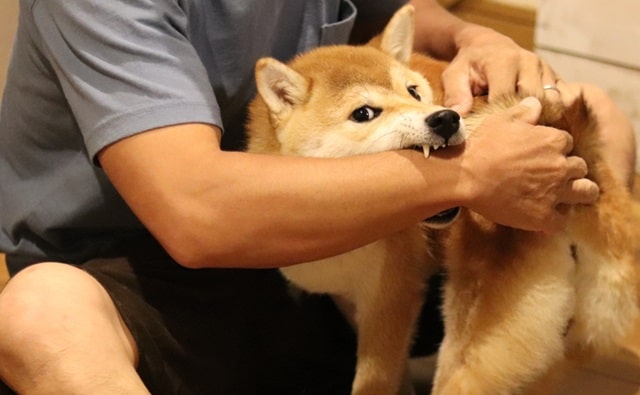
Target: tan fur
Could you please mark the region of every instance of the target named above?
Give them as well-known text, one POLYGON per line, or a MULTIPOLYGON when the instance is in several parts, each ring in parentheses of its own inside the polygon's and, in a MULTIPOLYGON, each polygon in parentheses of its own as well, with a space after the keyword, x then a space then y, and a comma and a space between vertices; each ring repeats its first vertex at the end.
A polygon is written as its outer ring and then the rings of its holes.
MULTIPOLYGON (((575 137, 577 154, 586 158, 593 178, 603 190, 597 205, 572 208, 570 224, 564 233, 548 236, 501 227, 467 210, 450 229, 439 234, 446 237, 439 250, 432 247, 437 240, 418 224, 394 236, 332 258, 292 266, 281 270, 293 283, 310 292, 330 293, 347 308, 358 334, 358 360, 352 394, 397 394, 414 328, 422 303, 426 278, 439 265, 433 254, 444 252, 448 277, 443 308, 446 334, 439 358, 434 394, 512 394, 524 390, 552 374, 566 360, 612 349, 626 334, 638 314, 628 215, 630 198, 625 188, 616 181, 598 154, 596 131, 588 109, 581 100, 568 109, 544 102, 544 123, 568 129, 575 137), (572 245, 578 256, 572 257, 572 245)), ((441 143, 430 131, 412 132, 430 114, 441 109, 442 91, 439 76, 445 64, 416 54, 411 57, 413 22, 412 8, 406 5, 393 17, 377 44, 363 47, 338 46, 315 49, 285 65, 272 59, 261 59, 255 68, 259 95, 250 106, 248 151, 282 155, 335 157, 441 143), (353 110, 365 104, 386 109, 375 119, 365 124, 349 119, 353 110), (419 102, 406 93, 408 86, 416 86, 423 99, 419 102)), ((459 143, 490 113, 502 111, 517 102, 517 97, 508 97, 496 104, 479 105, 451 143, 459 143)))

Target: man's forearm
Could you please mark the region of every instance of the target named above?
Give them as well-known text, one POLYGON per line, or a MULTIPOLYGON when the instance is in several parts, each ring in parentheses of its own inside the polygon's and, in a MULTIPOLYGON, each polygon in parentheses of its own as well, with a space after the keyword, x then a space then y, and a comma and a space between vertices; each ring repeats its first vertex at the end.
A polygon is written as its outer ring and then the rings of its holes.
POLYGON ((121 141, 103 150, 100 161, 113 183, 140 219, 178 262, 188 267, 273 267, 323 258, 351 250, 398 231, 463 200, 464 193, 458 193, 459 166, 451 162, 461 158, 440 159, 435 155, 426 162, 421 152, 403 151, 334 159, 287 157, 219 151, 210 126, 187 124, 164 128, 140 134, 121 141))
POLYGON ((415 38, 414 47, 417 51, 424 52, 443 60, 450 60, 456 55, 457 51, 456 38, 463 29, 472 25, 462 20, 448 11, 435 0, 410 0, 409 3, 413 5, 415 9, 415 38))

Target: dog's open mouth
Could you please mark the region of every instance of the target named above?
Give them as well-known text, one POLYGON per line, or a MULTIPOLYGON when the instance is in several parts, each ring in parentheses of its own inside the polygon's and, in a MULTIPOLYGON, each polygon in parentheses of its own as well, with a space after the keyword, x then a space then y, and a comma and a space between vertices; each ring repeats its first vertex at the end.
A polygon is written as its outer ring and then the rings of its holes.
POLYGON ((412 149, 417 151, 419 152, 423 152, 425 158, 429 158, 431 150, 436 150, 440 148, 446 148, 448 144, 442 144, 438 146, 426 145, 415 145, 411 147, 412 149))
POLYGON ((449 225, 456 220, 460 212, 460 207, 455 207, 450 209, 445 210, 435 215, 424 220, 425 224, 430 227, 436 228, 440 228, 445 227, 449 225))

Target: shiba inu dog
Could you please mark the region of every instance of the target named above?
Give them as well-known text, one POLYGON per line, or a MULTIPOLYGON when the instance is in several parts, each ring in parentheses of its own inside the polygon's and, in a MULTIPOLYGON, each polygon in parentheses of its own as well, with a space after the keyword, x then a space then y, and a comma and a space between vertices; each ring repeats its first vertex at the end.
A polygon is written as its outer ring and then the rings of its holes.
MULTIPOLYGON (((392 236, 339 256, 280 269, 291 282, 310 292, 332 294, 348 314, 358 334, 358 359, 352 394, 396 394, 399 389, 415 325, 422 303, 428 275, 443 263, 448 273, 443 306, 446 336, 440 352, 434 394, 514 394, 544 377, 567 357, 612 348, 628 330, 634 318, 638 316, 632 252, 625 212, 630 198, 624 187, 618 184, 599 157, 595 128, 587 107, 579 99, 570 107, 545 102, 542 122, 568 130, 574 135, 576 154, 586 157, 592 175, 603 191, 597 205, 572 208, 571 219, 565 233, 548 236, 501 227, 467 210, 454 208, 392 236), (451 225, 446 231, 427 230, 424 225, 435 229, 451 225), (444 253, 444 260, 435 260, 434 255, 444 253)), ((430 150, 462 143, 489 114, 501 111, 516 103, 517 97, 507 98, 497 104, 479 105, 471 116, 462 121, 458 114, 437 104, 441 100, 440 73, 443 64, 413 53, 413 7, 405 6, 395 14, 374 46, 329 46, 308 52, 285 64, 270 58, 261 59, 256 66, 257 97, 251 105, 247 127, 249 152, 316 157, 336 157, 399 149, 421 149, 428 157, 430 150)))
MULTIPOLYGON (((250 108, 248 151, 315 157, 336 157, 407 148, 423 149, 426 155, 433 149, 463 142, 465 137, 464 125, 458 114, 433 103, 430 86, 423 76, 407 67, 411 52, 413 31, 412 8, 406 8, 392 18, 382 36, 381 48, 342 46, 322 47, 298 57, 286 66, 273 59, 261 59, 256 65, 256 81, 259 95, 250 108)), ((429 256, 428 244, 421 223, 395 235, 342 255, 316 262, 305 263, 281 269, 288 279, 307 291, 331 294, 355 313, 351 317, 358 334, 358 360, 352 394, 396 394, 403 373, 415 323, 418 317, 428 276, 437 266, 429 256)), ((441 226, 452 221, 460 210, 454 209, 430 220, 431 226, 441 226)))

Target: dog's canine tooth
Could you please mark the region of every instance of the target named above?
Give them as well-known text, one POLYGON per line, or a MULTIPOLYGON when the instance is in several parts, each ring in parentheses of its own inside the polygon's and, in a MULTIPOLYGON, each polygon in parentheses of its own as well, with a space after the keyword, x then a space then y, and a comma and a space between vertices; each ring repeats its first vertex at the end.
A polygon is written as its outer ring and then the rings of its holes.
POLYGON ((425 158, 428 158, 430 154, 430 148, 432 148, 428 145, 424 145, 422 146, 423 150, 423 153, 425 158))

